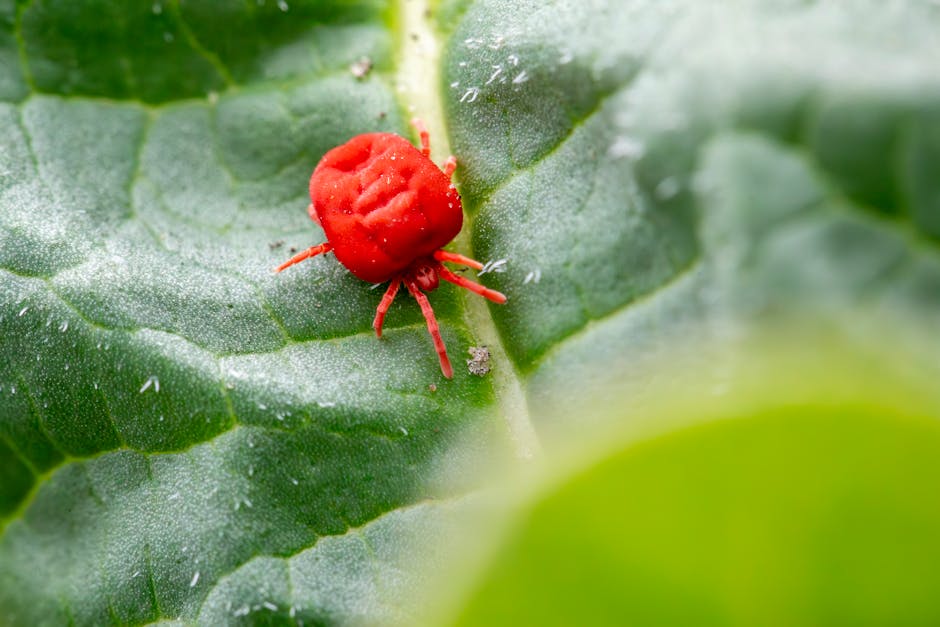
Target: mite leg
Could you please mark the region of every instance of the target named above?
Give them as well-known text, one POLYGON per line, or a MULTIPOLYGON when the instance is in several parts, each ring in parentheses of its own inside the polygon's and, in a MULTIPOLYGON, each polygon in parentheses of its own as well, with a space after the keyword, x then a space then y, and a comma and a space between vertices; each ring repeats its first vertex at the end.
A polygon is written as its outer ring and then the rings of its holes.
POLYGON ((439 358, 441 369, 443 374, 446 378, 451 379, 453 375, 453 370, 446 352, 446 348, 440 334, 439 327, 428 299, 413 280, 407 279, 405 281, 407 289, 417 301, 426 320, 427 326, 439 358))
POLYGON ((317 224, 320 225, 320 221, 316 212, 313 203, 309 204, 307 209, 309 217, 317 224))
POLYGON ((450 179, 457 167, 457 161, 455 156, 451 155, 445 162, 443 169, 444 174, 450 179))
POLYGON ((459 286, 467 289, 490 300, 499 304, 506 303, 507 297, 501 293, 487 288, 479 284, 473 282, 461 276, 454 274, 442 266, 439 266, 438 271, 440 277, 459 286))
POLYGON ((325 242, 301 252, 276 268, 274 272, 280 272, 289 267, 304 260, 321 254, 330 252, 333 247, 329 242, 325 242))
POLYGON ((391 282, 377 308, 376 314, 372 326, 376 333, 377 337, 381 337, 384 318, 398 291, 401 282, 401 278, 394 278, 391 282))
POLYGON ((459 254, 449 252, 442 250, 438 250, 433 253, 434 259, 438 261, 455 263, 464 265, 481 271, 485 265, 477 261, 459 254))
POLYGON ((411 120, 411 124, 418 130, 421 144, 421 152, 425 157, 429 157, 430 155, 429 133, 423 121, 419 118, 416 117, 411 120))

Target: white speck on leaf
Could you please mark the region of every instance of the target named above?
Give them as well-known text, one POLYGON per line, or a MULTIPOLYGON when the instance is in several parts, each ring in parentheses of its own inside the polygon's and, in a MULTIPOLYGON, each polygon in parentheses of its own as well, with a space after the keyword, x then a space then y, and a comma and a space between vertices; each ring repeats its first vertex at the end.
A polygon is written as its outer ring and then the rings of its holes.
POLYGON ((503 258, 501 259, 487 261, 482 269, 477 273, 480 275, 490 272, 494 272, 501 273, 506 271, 506 264, 509 259, 503 258))
POLYGON ((278 8, 283 12, 287 12, 289 10, 289 6, 286 0, 278 0, 277 3, 278 8))
POLYGON ((143 384, 140 389, 138 393, 143 393, 152 387, 154 388, 154 392, 158 393, 160 389, 159 379, 155 375, 151 375, 143 384))
POLYGON ((633 138, 625 136, 619 136, 613 141, 608 150, 608 156, 615 158, 629 157, 630 158, 640 158, 645 152, 645 147, 641 142, 633 138))
POLYGON ((536 269, 529 272, 524 279, 523 284, 533 283, 538 284, 541 278, 541 269, 536 269))
POLYGON ((271 611, 277 611, 278 609, 277 605, 267 601, 266 600, 263 604, 264 607, 271 611))
POLYGON ((475 87, 469 87, 464 93, 460 100, 461 103, 472 103, 476 100, 479 95, 479 88, 475 87))
POLYGON ((503 70, 501 65, 493 65, 494 71, 484 85, 489 85, 494 81, 501 75, 503 70))
POLYGON ((29 307, 27 306, 21 309, 17 315, 19 316, 17 317, 21 317, 28 311, 29 307))
POLYGON ((196 571, 189 585, 190 589, 191 588, 195 587, 198 581, 200 576, 200 572, 196 571))
POLYGON ((63 321, 59 327, 60 332, 66 332, 69 326, 68 321, 63 321))
POLYGON ((680 189, 680 182, 674 177, 667 177, 658 184, 654 191, 656 198, 663 201, 671 199, 679 193, 680 189))
POLYGON ((513 79, 512 84, 521 84, 529 80, 526 70, 523 70, 513 79))

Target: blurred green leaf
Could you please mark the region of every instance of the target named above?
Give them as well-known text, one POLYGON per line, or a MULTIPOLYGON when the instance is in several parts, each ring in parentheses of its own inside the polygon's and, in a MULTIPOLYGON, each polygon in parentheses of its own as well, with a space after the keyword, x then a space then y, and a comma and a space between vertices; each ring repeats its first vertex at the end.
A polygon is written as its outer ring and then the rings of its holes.
POLYGON ((408 619, 410 609, 396 606, 404 537, 429 522, 511 446, 523 454, 593 421, 581 411, 599 388, 630 395, 671 374, 671 363, 705 342, 721 348, 702 369, 732 394, 735 386, 715 364, 747 348, 748 333, 781 316, 808 319, 869 341, 870 321, 855 327, 845 311, 886 316, 924 356, 938 349, 940 198, 932 166, 940 150, 936 31, 940 13, 932 3, 819 5, 781 0, 744 0, 712 6, 689 0, 604 3, 466 0, 419 3, 386 1, 0 0, 0 365, 0 622, 17 624, 299 620, 332 624, 408 619), (381 343, 370 334, 378 293, 326 257, 274 277, 271 268, 323 235, 305 214, 307 177, 324 151, 363 131, 409 132, 406 121, 414 112, 429 118, 436 158, 449 138, 469 219, 460 251, 506 265, 480 279, 510 295, 508 305, 488 307, 447 287, 431 296, 455 364, 471 345, 490 344, 494 370, 482 380, 459 368, 453 382, 442 380, 418 309, 404 297, 392 307, 381 343), (349 65, 364 58, 374 63, 367 77, 355 78, 349 65))
POLYGON ((940 426, 934 416, 912 417, 861 405, 838 409, 808 406, 769 410, 679 430, 629 445, 601 456, 552 485, 518 511, 494 557, 460 611, 459 625, 813 625, 931 625, 940 620, 940 543, 935 532, 940 522, 940 506, 932 495, 940 478, 940 426))

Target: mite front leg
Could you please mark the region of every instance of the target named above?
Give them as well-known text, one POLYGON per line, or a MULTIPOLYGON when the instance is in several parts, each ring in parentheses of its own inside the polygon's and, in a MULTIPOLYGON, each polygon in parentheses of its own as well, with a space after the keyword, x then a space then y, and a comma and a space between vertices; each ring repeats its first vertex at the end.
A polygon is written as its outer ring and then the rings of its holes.
POLYGON ((484 264, 463 255, 442 250, 438 250, 433 253, 433 257, 436 261, 455 263, 467 266, 479 270, 483 270, 484 264))
POLYGON ((328 242, 323 243, 312 247, 306 250, 301 252, 276 268, 274 272, 280 272, 293 265, 309 258, 322 254, 330 252, 334 246, 328 242))
POLYGON ((450 180, 457 167, 457 159, 451 154, 445 162, 443 169, 445 175, 450 180))
POLYGON ((308 205, 307 211, 309 216, 317 225, 321 225, 320 221, 315 209, 314 205, 312 203, 308 205))
POLYGON ((430 155, 429 133, 423 121, 419 118, 416 117, 411 120, 411 124, 418 130, 420 138, 421 148, 421 152, 425 157, 429 157, 430 155))

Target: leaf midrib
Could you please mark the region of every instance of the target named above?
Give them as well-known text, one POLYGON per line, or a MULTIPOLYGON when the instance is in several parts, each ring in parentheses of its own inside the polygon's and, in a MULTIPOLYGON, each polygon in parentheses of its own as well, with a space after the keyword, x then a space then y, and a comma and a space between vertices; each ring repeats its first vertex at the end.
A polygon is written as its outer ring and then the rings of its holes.
MULTIPOLYGON (((400 19, 397 35, 398 84, 413 87, 402 97, 410 105, 405 109, 425 121, 431 134, 432 155, 437 162, 451 153, 442 100, 443 85, 440 73, 441 45, 429 17, 434 3, 430 1, 418 2, 398 0, 397 8, 400 19), (416 84, 413 77, 421 77, 421 82, 416 84)), ((509 358, 487 303, 475 295, 463 294, 465 320, 468 328, 478 340, 489 349, 493 368, 491 377, 499 413, 508 428, 520 459, 530 459, 541 449, 530 415, 522 379, 514 364, 509 358)), ((460 252, 473 257, 471 237, 472 216, 453 243, 460 252)))

